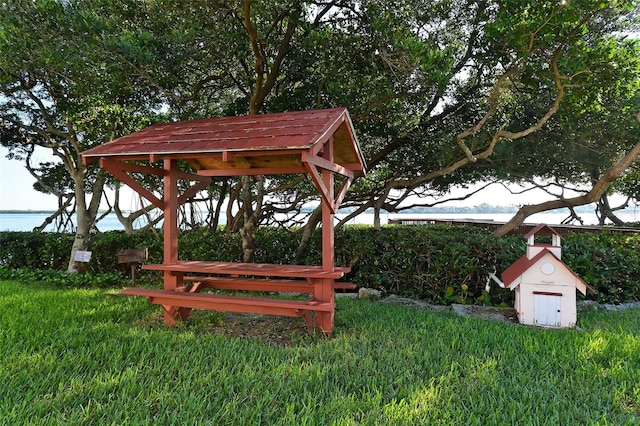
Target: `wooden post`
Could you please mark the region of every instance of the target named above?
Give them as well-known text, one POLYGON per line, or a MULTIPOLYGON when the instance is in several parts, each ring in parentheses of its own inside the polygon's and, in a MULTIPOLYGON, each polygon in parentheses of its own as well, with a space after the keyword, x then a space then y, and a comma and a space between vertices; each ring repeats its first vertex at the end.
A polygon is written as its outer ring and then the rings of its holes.
MULTIPOLYGON (((322 180, 328 192, 327 197, 322 197, 322 265, 323 271, 332 272, 335 266, 334 237, 334 219, 333 206, 328 204, 334 200, 334 174, 332 170, 322 169, 322 180)), ((315 297, 318 301, 334 303, 333 278, 324 278, 316 280, 315 293, 315 297)), ((330 312, 316 312, 316 328, 326 334, 331 334, 334 320, 334 309, 330 312)), ((333 162, 333 136, 331 136, 323 148, 323 159, 328 161, 333 162)))
MULTIPOLYGON (((177 184, 178 178, 178 173, 177 160, 164 160, 164 168, 165 172, 164 181, 164 251, 163 264, 175 264, 178 260, 178 188, 177 184)), ((174 290, 178 287, 182 286, 182 276, 165 270, 164 275, 164 290, 174 290)), ((164 316, 164 320, 166 324, 175 324, 177 317, 165 309, 164 316)))

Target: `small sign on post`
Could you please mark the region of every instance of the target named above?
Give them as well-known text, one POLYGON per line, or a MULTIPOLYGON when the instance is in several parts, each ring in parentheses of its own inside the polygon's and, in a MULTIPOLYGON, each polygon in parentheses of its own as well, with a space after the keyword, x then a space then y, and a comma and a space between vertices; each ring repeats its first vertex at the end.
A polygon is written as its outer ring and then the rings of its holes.
POLYGON ((74 254, 73 259, 76 264, 77 271, 83 273, 85 270, 86 266, 90 261, 92 253, 91 251, 87 251, 77 250, 74 254))
POLYGON ((77 250, 74 255, 74 261, 76 262, 87 263, 90 261, 92 253, 91 251, 83 251, 77 250))
POLYGON ((118 258, 118 263, 121 264, 127 263, 131 265, 132 286, 135 286, 135 272, 138 264, 143 262, 148 259, 148 249, 147 248, 143 249, 128 249, 122 250, 117 254, 118 258))

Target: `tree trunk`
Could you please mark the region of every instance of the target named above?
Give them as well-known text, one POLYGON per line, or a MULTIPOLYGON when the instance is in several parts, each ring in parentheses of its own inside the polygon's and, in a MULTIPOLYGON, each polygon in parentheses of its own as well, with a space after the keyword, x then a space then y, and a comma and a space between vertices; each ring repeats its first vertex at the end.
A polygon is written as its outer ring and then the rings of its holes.
POLYGON ((599 224, 604 226, 604 222, 608 219, 614 224, 620 226, 622 226, 626 223, 614 214, 614 209, 610 205, 607 193, 604 193, 598 202, 598 206, 597 209, 599 213, 599 224))
POLYGON ((76 212, 77 227, 73 243, 71 248, 71 252, 67 270, 68 273, 76 273, 81 271, 81 265, 74 260, 77 251, 87 250, 89 246, 90 233, 95 223, 106 180, 106 171, 100 170, 93 185, 91 199, 88 207, 86 203, 86 194, 84 193, 85 183, 86 168, 82 167, 80 170, 72 173, 75 186, 76 212))
POLYGON ((242 205, 243 215, 243 226, 241 230, 241 234, 243 241, 243 262, 252 262, 255 249, 255 242, 254 233, 256 225, 261 216, 264 190, 264 179, 261 175, 257 179, 257 194, 255 198, 256 206, 254 210, 253 206, 254 198, 252 188, 252 178, 248 176, 243 176, 242 181, 243 201, 242 205))
MULTIPOLYGON (((253 24, 251 14, 252 0, 243 0, 243 21, 254 57, 254 65, 255 79, 249 100, 249 115, 259 114, 266 98, 275 86, 281 73, 284 60, 291 48, 291 42, 294 36, 302 11, 300 4, 296 2, 287 19, 286 29, 282 36, 280 44, 271 62, 267 56, 265 47, 260 39, 258 30, 253 24)), ((261 214, 264 190, 264 178, 261 176, 257 178, 258 184, 258 193, 256 197, 256 210, 252 208, 251 177, 242 177, 243 193, 243 207, 244 223, 241 232, 243 240, 243 258, 245 262, 251 261, 255 250, 254 229, 261 214)))
POLYGON ((212 219, 209 225, 211 228, 216 229, 218 228, 220 216, 222 209, 225 198, 226 200, 226 195, 229 188, 229 181, 225 179, 221 184, 220 194, 216 203, 215 210, 212 215, 212 219))
POLYGON ((58 195, 58 210, 54 213, 46 218, 42 224, 38 226, 33 229, 34 232, 41 232, 57 218, 63 215, 71 204, 74 198, 70 196, 66 195, 58 195))
POLYGON ((247 176, 242 176, 243 200, 242 206, 243 214, 243 225, 241 230, 243 254, 243 262, 249 262, 252 260, 255 249, 254 226, 255 228, 255 217, 252 210, 251 178, 247 176))
POLYGON ((307 222, 303 228, 302 237, 300 242, 296 250, 296 255, 293 263, 298 264, 302 263, 302 258, 306 250, 316 228, 322 217, 322 209, 320 204, 313 212, 309 218, 307 222))

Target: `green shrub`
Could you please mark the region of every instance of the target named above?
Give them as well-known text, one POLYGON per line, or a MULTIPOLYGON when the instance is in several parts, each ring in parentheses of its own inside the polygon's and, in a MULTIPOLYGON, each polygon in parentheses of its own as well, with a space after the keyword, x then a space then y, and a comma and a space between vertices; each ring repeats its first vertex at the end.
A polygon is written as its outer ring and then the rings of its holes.
POLYGON ((586 233, 573 235, 565 241, 563 249, 563 260, 584 280, 598 292, 592 298, 601 302, 618 303, 631 300, 639 300, 640 296, 640 236, 621 233, 607 233, 593 234, 586 233))
POLYGON ((370 227, 347 228, 337 235, 336 247, 344 264, 354 264, 350 278, 361 286, 374 287, 396 294, 423 299, 438 303, 471 303, 484 302, 488 295, 482 293, 486 283, 486 277, 498 262, 498 240, 486 231, 476 228, 464 228, 452 226, 407 227, 402 226, 387 226, 378 231, 370 227))
MULTIPOLYGON (((498 275, 525 253, 526 242, 522 236, 495 237, 488 231, 474 227, 440 225, 436 226, 386 226, 379 230, 369 226, 348 226, 336 231, 335 248, 336 264, 353 268, 346 278, 360 286, 379 288, 383 291, 443 304, 455 303, 478 304, 512 304, 513 293, 492 283, 490 292, 485 291, 488 273, 495 271, 498 275)), ((563 261, 598 292, 588 297, 603 302, 615 303, 640 299, 640 235, 617 233, 583 234, 565 235, 563 245, 563 261)), ((0 237, 0 267, 4 270, 66 270, 73 235, 21 232, 1 232, 0 237)), ((94 277, 106 273, 118 273, 122 276, 129 276, 129 266, 117 264, 117 251, 129 248, 148 248, 150 263, 161 263, 163 258, 163 237, 152 232, 129 234, 117 231, 92 235, 89 248, 93 254, 87 270, 94 277)), ((229 234, 220 230, 201 229, 182 233, 179 239, 180 259, 234 261, 242 260, 242 242, 238 233, 229 234)), ((298 235, 279 228, 260 228, 256 233, 255 263, 292 263, 300 240, 298 235)), ((321 264, 321 237, 319 229, 313 236, 302 258, 302 264, 321 264)), ((141 272, 137 277, 142 281, 159 283, 161 275, 156 272, 141 272)))
POLYGON ((9 269, 26 268, 53 269, 62 269, 66 268, 68 261, 68 254, 73 240, 73 236, 69 234, 37 233, 38 232, 0 232, 0 265, 9 269))

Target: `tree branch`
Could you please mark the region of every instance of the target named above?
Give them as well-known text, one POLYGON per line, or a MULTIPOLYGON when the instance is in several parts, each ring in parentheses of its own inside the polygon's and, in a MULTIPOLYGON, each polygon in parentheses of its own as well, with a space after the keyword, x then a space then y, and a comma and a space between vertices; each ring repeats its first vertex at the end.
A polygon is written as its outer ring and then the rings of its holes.
POLYGON ((607 190, 613 181, 619 177, 627 168, 640 159, 640 141, 638 141, 634 147, 624 156, 614 163, 594 184, 592 188, 587 194, 580 196, 567 199, 561 199, 544 202, 539 204, 522 206, 512 219, 495 231, 493 235, 500 236, 506 235, 510 231, 523 223, 525 219, 533 214, 560 208, 569 208, 587 204, 597 202, 607 190))

